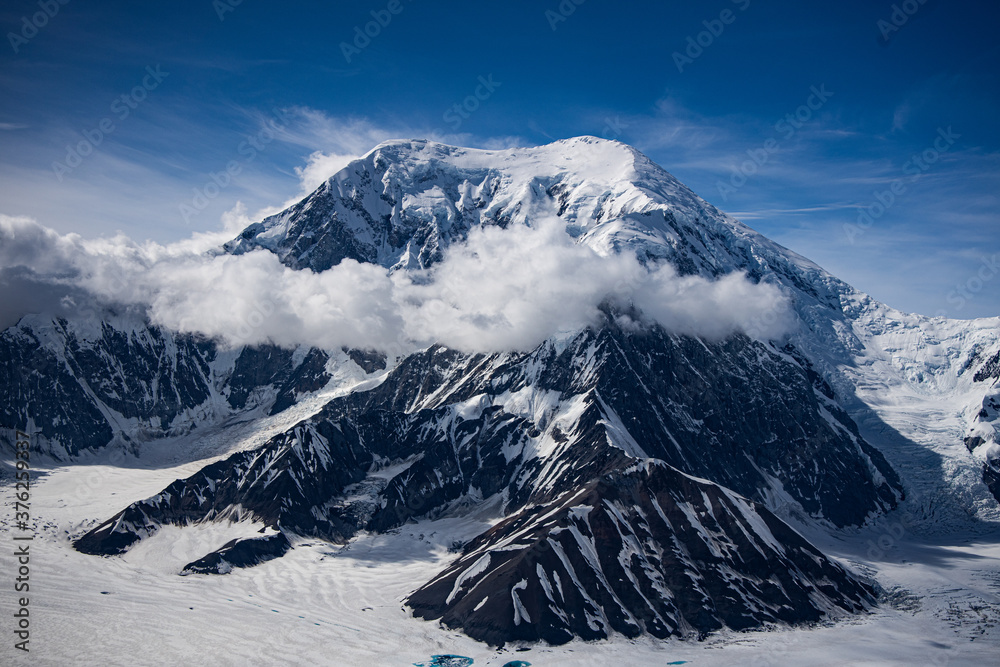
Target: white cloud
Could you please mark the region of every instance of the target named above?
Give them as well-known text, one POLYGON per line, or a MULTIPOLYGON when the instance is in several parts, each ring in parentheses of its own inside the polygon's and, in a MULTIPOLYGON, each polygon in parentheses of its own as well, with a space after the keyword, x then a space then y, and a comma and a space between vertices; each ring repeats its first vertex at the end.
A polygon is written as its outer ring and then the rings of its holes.
POLYGON ((754 337, 766 339, 779 337, 794 326, 794 319, 788 298, 774 285, 750 282, 744 273, 732 273, 713 281, 696 276, 679 276, 672 266, 665 264, 650 273, 649 280, 636 290, 633 302, 645 315, 671 331, 714 339, 720 339, 740 330, 754 337))
MULTIPOLYGON (((293 271, 266 250, 233 257, 213 251, 222 235, 201 235, 172 245, 137 244, 123 236, 93 240, 57 233, 27 219, 0 216, 0 280, 17 276, 19 289, 35 289, 50 305, 59 298, 56 287, 78 301, 82 291, 103 302, 144 307, 154 322, 176 331, 203 334, 233 346, 270 342, 289 347, 301 344, 331 349, 343 346, 383 350, 398 355, 436 342, 467 351, 529 350, 558 332, 575 331, 598 321, 602 302, 638 307, 647 316, 675 332, 719 339, 740 329, 764 337, 778 336, 791 324, 787 300, 775 286, 753 284, 737 273, 713 282, 696 276, 680 276, 667 264, 649 271, 630 255, 600 256, 588 247, 574 243, 557 220, 538 221, 533 228, 515 224, 506 230, 493 227, 472 230, 467 243, 453 246, 441 263, 426 271, 389 273, 379 266, 348 260, 325 272, 293 271)), ((7 322, 17 313, 0 313, 7 322)))
POLYGON ((587 246, 574 243, 558 219, 535 221, 533 228, 517 224, 506 229, 491 227, 473 229, 466 244, 453 247, 440 265, 423 274, 399 274, 393 277, 409 309, 404 309, 407 332, 413 340, 440 342, 469 351, 529 350, 557 332, 574 332, 601 319, 599 306, 605 302, 636 307, 648 317, 674 332, 718 339, 740 330, 762 337, 779 336, 790 328, 792 319, 788 301, 776 286, 750 283, 743 274, 732 274, 714 282, 698 276, 679 276, 668 263, 648 270, 632 254, 599 255, 587 246))
POLYGON ((405 312, 409 336, 421 342, 437 341, 465 350, 490 351, 509 349, 528 350, 559 331, 574 331, 596 321, 599 316, 598 305, 613 293, 615 285, 621 283, 638 264, 635 259, 621 255, 601 257, 588 247, 575 244, 556 221, 541 221, 533 229, 519 224, 505 229, 494 227, 473 229, 464 245, 454 246, 439 265, 426 272, 393 276, 405 312))
POLYGON ((301 181, 301 188, 300 192, 302 196, 310 194, 331 177, 359 156, 350 154, 325 153, 321 151, 316 151, 309 156, 305 166, 294 168, 301 181))
POLYGON ((154 321, 173 330, 203 334, 233 345, 269 342, 288 347, 304 344, 329 349, 341 347, 388 349, 400 343, 404 324, 393 300, 392 283, 383 268, 347 260, 322 274, 292 270, 282 265, 273 254, 262 250, 240 256, 190 257, 158 264, 142 278, 149 295, 150 314, 154 321))

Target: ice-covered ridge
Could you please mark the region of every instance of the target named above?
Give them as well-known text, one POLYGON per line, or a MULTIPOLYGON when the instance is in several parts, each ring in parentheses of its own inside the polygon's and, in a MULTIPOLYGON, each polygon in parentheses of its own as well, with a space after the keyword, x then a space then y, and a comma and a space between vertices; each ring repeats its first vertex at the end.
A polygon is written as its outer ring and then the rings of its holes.
POLYGON ((462 240, 470 228, 482 225, 530 224, 541 217, 557 217, 565 222, 567 233, 604 254, 628 248, 642 257, 675 259, 683 270, 712 276, 738 269, 749 259, 759 264, 779 256, 810 273, 823 274, 819 267, 773 243, 713 207, 635 149, 621 143, 590 137, 582 137, 537 147, 496 150, 469 149, 420 140, 386 142, 338 172, 309 197, 290 208, 248 228, 226 248, 238 254, 259 246, 275 252, 291 267, 324 270, 348 257, 396 268, 417 268, 434 263, 449 244, 462 240), (730 249, 719 245, 729 237, 736 243, 730 249))

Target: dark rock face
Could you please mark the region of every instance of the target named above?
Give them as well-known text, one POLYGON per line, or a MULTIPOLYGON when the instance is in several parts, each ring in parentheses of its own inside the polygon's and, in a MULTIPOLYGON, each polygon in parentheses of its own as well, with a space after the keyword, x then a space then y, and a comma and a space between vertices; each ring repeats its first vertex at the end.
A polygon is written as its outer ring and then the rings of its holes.
POLYGON ((235 362, 229 385, 230 389, 227 401, 235 409, 245 408, 251 394, 260 387, 279 383, 287 378, 291 365, 293 351, 266 344, 258 348, 244 348, 235 362))
MULTIPOLYGON (((343 543, 361 529, 388 530, 464 496, 474 484, 491 496, 500 490, 501 482, 509 483, 515 469, 503 461, 501 446, 519 438, 523 423, 495 408, 485 411, 479 419, 450 421, 448 408, 420 411, 412 415, 375 409, 352 418, 334 415, 340 411, 328 408, 320 415, 273 439, 261 450, 239 453, 205 468, 185 480, 178 480, 155 497, 132 505, 79 540, 75 547, 86 553, 109 555, 120 553, 164 524, 182 524, 209 519, 238 519, 248 515, 274 528, 282 528, 343 543), (482 459, 455 451, 455 443, 472 437, 491 446, 482 459), (408 461, 406 468, 389 480, 367 474, 379 471, 376 461, 408 461), (371 499, 345 503, 343 496, 356 497, 367 492, 371 499), (438 438, 437 442, 423 440, 427 436, 438 438)), ((350 405, 336 407, 349 412, 350 405)))
POLYGON ((994 497, 1000 503, 1000 471, 990 465, 984 465, 983 470, 983 480, 994 497))
MULTIPOLYGON (((981 407, 970 428, 971 434, 963 440, 970 453, 988 442, 997 442, 1000 436, 1000 399, 1000 351, 984 360, 978 367, 974 376, 974 381, 984 383, 990 388, 982 402, 981 407)), ((983 465, 983 481, 995 499, 1000 503, 1000 459, 990 458, 983 465)), ((981 357, 977 354, 971 359, 970 364, 980 361, 981 357)))
POLYGON ((153 498, 133 504, 77 541, 75 547, 85 553, 108 555, 122 553, 138 540, 154 532, 163 524, 181 525, 202 520, 225 519, 237 520, 249 515, 272 527, 285 526, 296 529, 303 534, 321 534, 330 539, 342 541, 357 531, 355 526, 344 527, 335 515, 320 521, 310 511, 321 497, 325 502, 331 498, 331 490, 341 490, 361 480, 373 461, 372 455, 362 447, 358 433, 349 425, 323 422, 300 426, 272 440, 265 449, 239 453, 208 466, 189 478, 176 481, 153 498))
POLYGON ((234 568, 251 567, 284 555, 292 547, 286 536, 281 532, 266 536, 232 540, 219 549, 185 566, 181 574, 226 574, 234 568))
POLYGON ((471 495, 482 499, 504 492, 509 509, 551 500, 566 490, 593 480, 631 458, 658 458, 687 473, 713 480, 746 496, 764 499, 773 476, 808 512, 842 526, 862 523, 868 515, 892 508, 901 494, 897 477, 882 457, 862 441, 847 416, 822 406, 804 368, 743 337, 711 345, 658 331, 633 335, 610 322, 602 329, 583 333, 562 352, 545 345, 527 355, 469 356, 436 347, 403 361, 378 388, 334 400, 313 417, 254 452, 242 452, 172 485, 155 499, 134 505, 112 521, 116 532, 135 530, 139 535, 157 523, 180 523, 218 517, 236 506, 268 524, 341 541, 359 529, 388 530, 412 518, 424 516, 471 495), (408 463, 375 492, 377 508, 360 523, 352 509, 329 504, 380 466, 408 463), (576 406, 574 420, 561 422, 544 413, 537 421, 507 412, 495 397, 533 391, 576 406), (836 426, 824 417, 824 411, 846 421, 836 426), (539 448, 552 448, 550 455, 538 456, 539 448))
MULTIPOLYGON (((491 397, 530 389, 558 394, 560 402, 579 395, 583 408, 575 431, 559 446, 574 452, 575 460, 586 460, 588 452, 605 447, 610 436, 617 445, 639 456, 659 458, 688 473, 717 481, 747 496, 755 496, 768 486, 766 474, 779 479, 784 487, 809 512, 840 525, 861 524, 869 513, 892 509, 901 493, 898 477, 878 451, 861 439, 853 422, 824 392, 832 393, 828 386, 818 384, 807 366, 789 362, 762 345, 740 336, 710 346, 694 339, 669 335, 657 328, 636 335, 609 322, 598 331, 587 331, 559 352, 547 344, 529 354, 466 358, 453 352, 432 351, 406 359, 382 386, 358 397, 379 405, 391 402, 394 409, 408 411, 425 396, 437 394, 436 404, 466 401, 484 395, 491 397), (572 449, 579 442, 581 452, 572 449)), ((532 488, 546 487, 545 465, 538 460, 526 463, 526 472, 542 476, 532 488)), ((512 496, 518 503, 548 499, 511 489, 512 496)), ((543 432, 549 424, 533 424, 543 432)), ((549 428, 553 440, 560 436, 549 428)))
POLYGON ((361 368, 366 372, 370 374, 385 370, 387 365, 387 360, 385 354, 370 351, 354 350, 345 350, 350 358, 361 368))
POLYGON ((45 438, 67 443, 70 453, 107 444, 113 438, 113 431, 104 416, 67 367, 30 332, 11 328, 0 335, 4 343, 0 347, 0 423, 9 428, 25 428, 31 419, 45 438), (36 401, 37 396, 51 395, 52 400, 36 401))
POLYGON ((684 471, 716 482, 752 497, 768 484, 761 472, 775 476, 806 511, 839 525, 862 524, 867 514, 895 507, 899 479, 884 458, 859 437, 850 419, 833 401, 814 388, 806 366, 781 362, 777 355, 739 335, 717 345, 706 346, 691 338, 674 338, 671 345, 654 335, 629 335, 605 338, 600 349, 607 352, 606 368, 596 389, 647 455, 661 459, 684 471), (622 381, 636 367, 650 368, 638 386, 622 381), (889 481, 875 484, 876 471, 889 481), (844 484, 850 479, 863 480, 860 484, 844 484), (822 417, 824 412, 835 418, 829 422, 822 417))
POLYGON ((632 638, 644 633, 659 637, 708 633, 725 627, 740 630, 771 622, 798 623, 819 621, 824 607, 859 612, 874 603, 874 589, 852 578, 765 509, 710 482, 686 476, 662 462, 646 461, 604 476, 541 507, 531 507, 495 526, 468 545, 461 558, 406 600, 415 615, 464 632, 474 638, 496 645, 513 640, 564 643, 576 637, 601 640, 613 631, 632 638))
MULTIPOLYGON (((894 471, 858 437, 856 429, 804 367, 788 355, 741 336, 711 344, 653 329, 640 334, 620 328, 611 316, 602 328, 586 331, 560 349, 548 343, 528 354, 470 355, 435 347, 405 359, 375 388, 333 400, 314 416, 256 450, 241 452, 178 481, 153 498, 132 505, 79 540, 76 548, 87 553, 118 554, 164 524, 250 517, 272 528, 343 543, 361 530, 388 531, 412 519, 440 516, 489 498, 502 498, 504 513, 515 516, 473 542, 455 567, 417 592, 410 601, 419 616, 438 618, 483 640, 597 638, 608 633, 682 635, 775 622, 812 622, 831 609, 862 610, 871 594, 764 509, 737 494, 762 500, 774 491, 773 478, 812 515, 844 526, 894 506, 901 493, 894 471), (480 566, 468 559, 494 551, 485 589, 497 594, 476 610, 483 597, 451 596, 449 582, 480 566), (528 552, 504 551, 503 541, 514 534, 528 552), (534 544, 551 546, 540 555, 534 544)), ((206 568, 230 560, 209 555, 206 568)))
POLYGON ((325 368, 330 356, 324 352, 313 347, 301 362, 295 364, 293 351, 272 345, 263 345, 258 347, 244 347, 235 363, 233 372, 226 384, 228 391, 227 402, 236 410, 246 408, 251 397, 257 392, 271 388, 277 389, 277 396, 269 414, 276 414, 295 404, 298 395, 321 389, 331 379, 325 368))
POLYGON ((979 367, 974 377, 974 382, 985 382, 992 379, 993 380, 1000 379, 1000 351, 999 351, 979 367))
MULTIPOLYGON (((270 225, 282 220, 291 220, 287 235, 280 244, 270 249, 282 256, 292 268, 308 268, 321 271, 336 265, 345 259, 352 259, 361 262, 373 262, 378 258, 375 244, 359 241, 355 230, 342 219, 356 216, 371 229, 384 238, 388 231, 382 221, 375 218, 361 202, 358 191, 334 192, 325 183, 316 193, 282 213, 251 226, 236 239, 225 245, 226 250, 235 254, 241 254, 256 247, 257 235, 270 225)), ((369 174, 363 174, 362 182, 370 186, 369 174)))
POLYGON ((295 403, 300 395, 320 389, 331 379, 325 368, 330 356, 319 350, 310 350, 300 359, 293 359, 293 352, 272 346, 242 349, 234 361, 222 363, 215 343, 192 336, 171 334, 136 317, 117 328, 110 323, 101 323, 99 334, 83 337, 71 323, 63 319, 30 318, 0 334, 0 428, 26 430, 29 422, 57 457, 99 449, 118 438, 122 442, 151 439, 185 432, 200 422, 218 420, 229 413, 218 413, 213 396, 224 397, 233 412, 245 410, 274 399, 270 412, 277 413, 295 403))
POLYGON ((56 319, 47 324, 46 335, 57 344, 47 344, 31 326, 12 327, 0 334, 0 418, 4 427, 24 429, 31 419, 41 437, 58 444, 70 455, 107 445, 119 430, 118 422, 134 419, 140 424, 139 432, 167 433, 176 418, 206 401, 210 395, 208 366, 215 356, 214 346, 189 336, 172 336, 154 328, 129 331, 118 330, 106 323, 102 325, 100 336, 95 340, 81 340, 66 320, 56 319))

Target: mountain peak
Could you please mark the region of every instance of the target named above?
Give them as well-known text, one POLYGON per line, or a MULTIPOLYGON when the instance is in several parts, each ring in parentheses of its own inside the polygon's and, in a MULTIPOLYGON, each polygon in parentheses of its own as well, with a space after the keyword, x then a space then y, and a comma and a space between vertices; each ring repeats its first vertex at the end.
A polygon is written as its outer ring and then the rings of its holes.
POLYGON ((741 249, 735 259, 727 246, 770 243, 739 222, 721 213, 636 149, 616 141, 584 136, 540 146, 494 150, 457 147, 419 138, 384 142, 337 173, 310 195, 284 211, 251 226, 225 247, 236 255, 258 248, 271 250, 288 266, 323 271, 348 258, 396 269, 425 268, 440 260, 450 243, 463 241, 474 227, 532 224, 540 218, 560 218, 570 236, 602 255, 629 249, 642 259, 669 260, 682 272, 716 276, 732 270, 748 270, 741 249))
MULTIPOLYGON (((600 179, 608 184, 637 177, 636 167, 641 164, 645 169, 665 173, 662 169, 634 148, 621 142, 590 136, 581 136, 536 146, 512 147, 501 149, 487 149, 462 147, 421 138, 388 140, 378 145, 356 162, 370 163, 381 158, 399 166, 425 163, 434 160, 465 169, 484 168, 506 169, 521 173, 529 172, 540 176, 547 175, 551 176, 574 173, 587 178, 600 179)), ((332 178, 354 172, 351 164, 332 178)))

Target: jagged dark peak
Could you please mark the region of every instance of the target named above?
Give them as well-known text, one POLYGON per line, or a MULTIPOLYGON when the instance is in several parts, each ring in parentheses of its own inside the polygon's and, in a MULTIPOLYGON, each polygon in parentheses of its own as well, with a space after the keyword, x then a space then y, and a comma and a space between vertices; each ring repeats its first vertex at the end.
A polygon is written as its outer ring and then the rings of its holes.
POLYGON ((710 482, 685 475, 661 462, 650 460, 608 474, 545 505, 531 507, 503 521, 471 542, 457 561, 406 599, 414 614, 495 645, 511 641, 540 641, 559 645, 574 638, 603 639, 616 632, 633 638, 645 633, 658 637, 702 635, 723 628, 742 630, 772 623, 810 623, 830 614, 861 611, 874 604, 875 590, 846 572, 764 508, 710 482))

